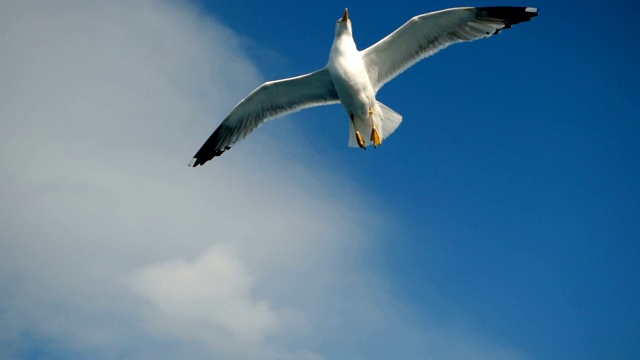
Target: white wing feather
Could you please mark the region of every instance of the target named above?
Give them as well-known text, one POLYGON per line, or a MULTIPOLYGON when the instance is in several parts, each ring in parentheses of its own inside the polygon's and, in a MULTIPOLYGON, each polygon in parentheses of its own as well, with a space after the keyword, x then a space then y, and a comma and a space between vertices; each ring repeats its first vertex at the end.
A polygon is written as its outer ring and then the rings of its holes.
POLYGON ((230 113, 213 133, 196 154, 188 166, 195 166, 203 164, 214 157, 220 155, 237 142, 243 139, 250 133, 266 121, 278 117, 313 106, 333 104, 339 102, 338 96, 327 68, 324 68, 315 72, 297 77, 264 83, 236 105, 230 113))
POLYGON ((481 8, 465 7, 444 10, 416 16, 388 36, 361 52, 373 88, 377 91, 387 82, 420 60, 431 55, 452 44, 465 41, 470 41, 485 38, 498 33, 502 29, 524 21, 528 21, 537 14, 537 9, 528 7, 497 7, 481 8))

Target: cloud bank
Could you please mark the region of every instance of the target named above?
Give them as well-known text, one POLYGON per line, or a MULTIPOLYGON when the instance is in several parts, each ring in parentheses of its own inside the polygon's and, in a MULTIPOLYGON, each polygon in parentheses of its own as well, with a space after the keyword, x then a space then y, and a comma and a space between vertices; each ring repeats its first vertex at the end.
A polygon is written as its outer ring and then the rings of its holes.
POLYGON ((185 164, 234 103, 263 80, 243 52, 243 40, 215 20, 182 3, 143 1, 114 3, 57 1, 45 3, 10 2, 0 5, 0 127, 0 358, 197 358, 249 359, 400 358, 520 358, 517 352, 487 343, 469 334, 418 327, 405 321, 411 314, 388 295, 389 288, 363 257, 377 236, 390 230, 379 210, 360 206, 369 197, 348 180, 330 170, 298 163, 264 130, 201 170, 188 169, 185 164))

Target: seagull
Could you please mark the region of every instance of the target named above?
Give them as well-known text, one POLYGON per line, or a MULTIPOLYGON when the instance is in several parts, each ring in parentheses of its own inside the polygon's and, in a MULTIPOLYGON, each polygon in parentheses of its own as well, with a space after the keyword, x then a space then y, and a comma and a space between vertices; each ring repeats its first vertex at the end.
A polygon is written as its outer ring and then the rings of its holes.
POLYGON ((195 167, 219 156, 266 121, 297 111, 314 106, 342 103, 349 117, 349 146, 365 149, 372 144, 375 148, 397 129, 403 117, 377 100, 375 95, 386 83, 419 61, 455 43, 487 38, 516 24, 529 21, 539 13, 536 7, 459 7, 418 15, 378 42, 362 51, 358 50, 353 38, 352 26, 348 10, 336 21, 335 34, 327 65, 323 68, 308 74, 286 79, 266 82, 253 91, 236 105, 194 156, 188 165, 195 167))

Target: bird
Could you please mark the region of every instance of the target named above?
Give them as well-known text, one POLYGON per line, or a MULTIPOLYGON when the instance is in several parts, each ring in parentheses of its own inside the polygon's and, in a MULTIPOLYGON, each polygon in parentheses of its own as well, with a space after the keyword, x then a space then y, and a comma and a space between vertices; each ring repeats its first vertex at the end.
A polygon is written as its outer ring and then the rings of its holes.
POLYGON ((335 35, 326 66, 312 73, 290 78, 267 82, 258 87, 238 103, 210 136, 187 165, 194 167, 204 164, 215 157, 220 156, 266 121, 310 107, 342 103, 349 119, 349 137, 348 146, 365 149, 371 145, 377 147, 396 130, 402 120, 402 116, 377 100, 375 95, 388 82, 419 61, 434 54, 452 44, 491 37, 517 24, 529 21, 538 14, 538 9, 533 7, 498 6, 494 7, 458 7, 423 14, 414 17, 390 34, 361 52, 357 49, 353 36, 352 24, 347 8, 335 24, 335 35))

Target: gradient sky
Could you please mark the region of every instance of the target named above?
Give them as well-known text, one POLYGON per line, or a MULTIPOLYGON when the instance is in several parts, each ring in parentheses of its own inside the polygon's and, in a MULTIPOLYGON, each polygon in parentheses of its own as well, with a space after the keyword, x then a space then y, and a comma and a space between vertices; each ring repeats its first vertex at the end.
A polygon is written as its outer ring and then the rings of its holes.
POLYGON ((637 2, 567 1, 457 3, 449 1, 337 2, 243 1, 145 2, 0 2, 0 257, 0 359, 394 359, 636 359, 640 351, 640 120, 639 50, 633 36, 640 31, 637 2), (347 148, 348 119, 341 105, 309 109, 269 123, 202 168, 190 169, 185 165, 234 104, 262 82, 314 71, 326 64, 336 20, 348 6, 358 48, 370 46, 416 14, 462 5, 514 5, 539 7, 541 16, 490 39, 455 45, 417 64, 378 92, 378 99, 405 117, 398 130, 376 150, 347 148))

